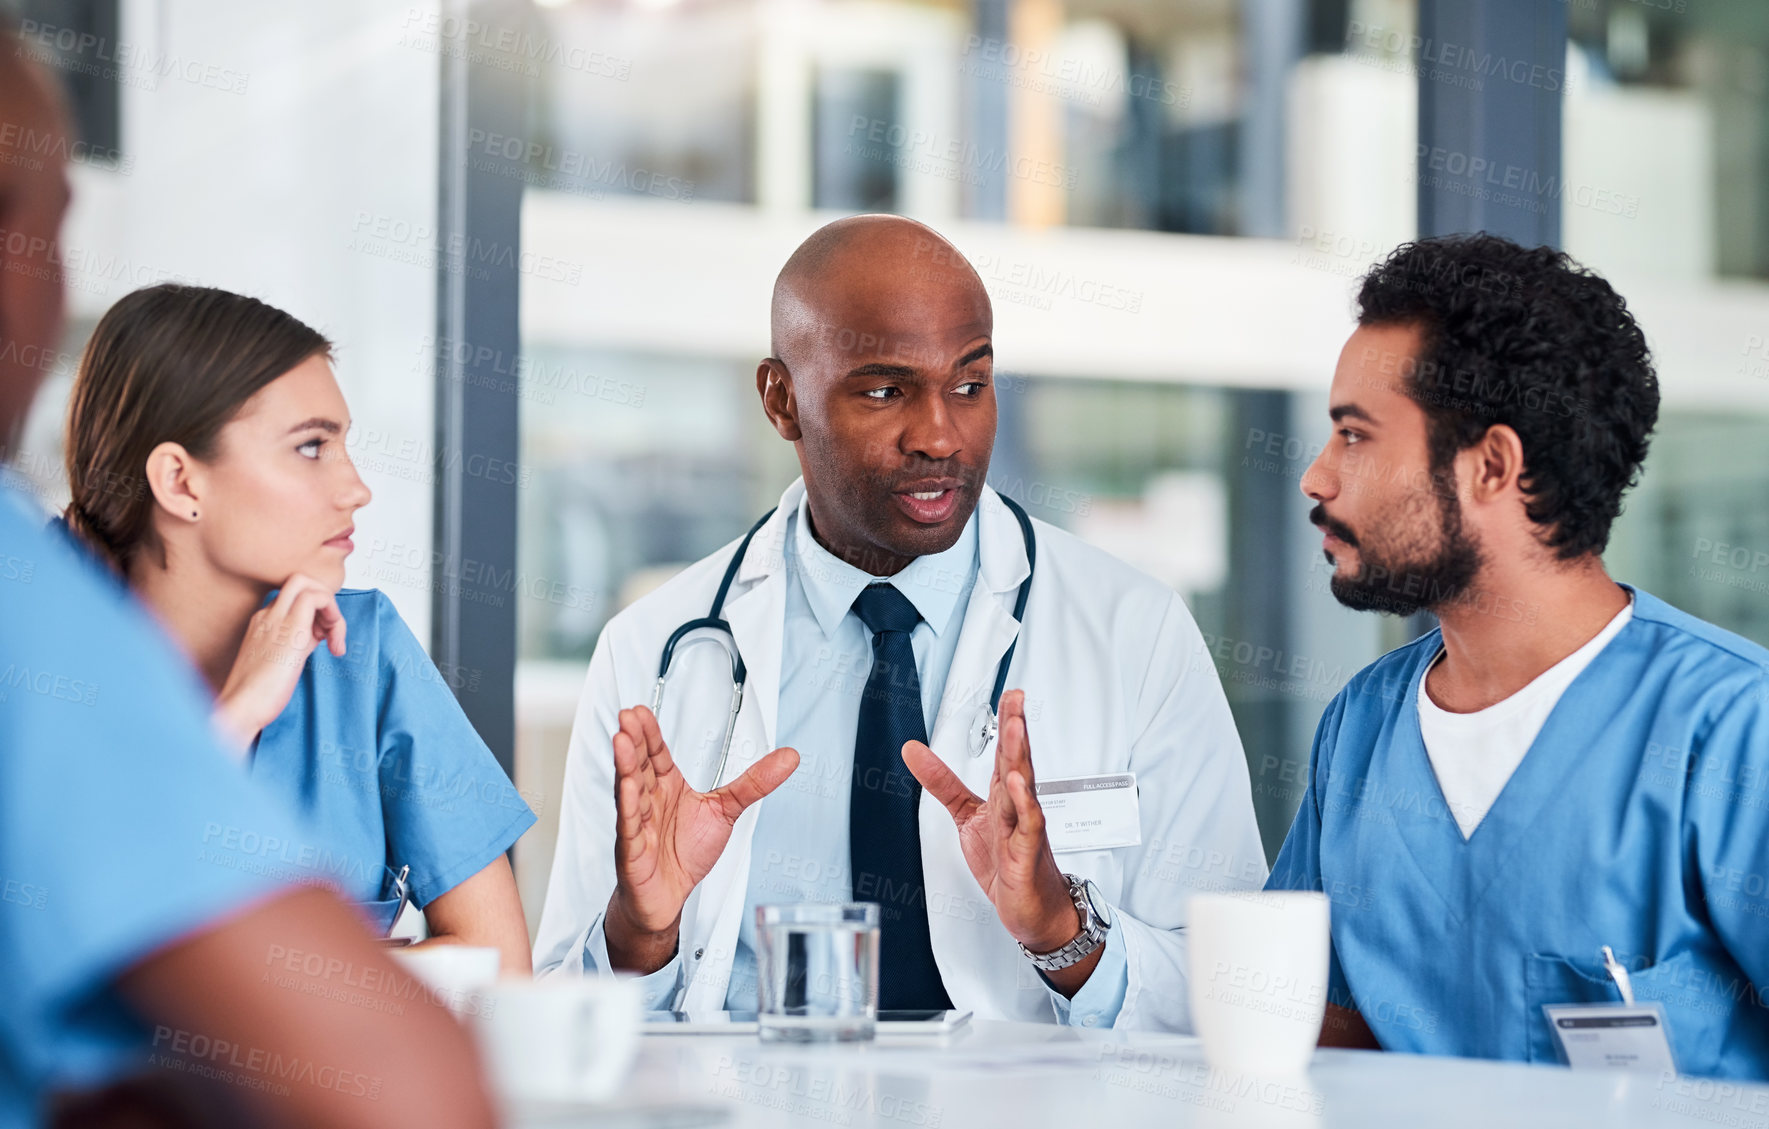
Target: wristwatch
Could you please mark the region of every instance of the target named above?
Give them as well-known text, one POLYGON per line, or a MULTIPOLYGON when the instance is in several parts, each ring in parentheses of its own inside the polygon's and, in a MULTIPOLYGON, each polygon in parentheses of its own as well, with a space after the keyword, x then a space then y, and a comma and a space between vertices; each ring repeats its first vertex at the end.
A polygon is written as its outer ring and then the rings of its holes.
POLYGON ((1038 969, 1045 972, 1058 971, 1080 962, 1103 944, 1112 925, 1109 908, 1102 894, 1093 882, 1070 874, 1063 874, 1069 885, 1070 894, 1081 920, 1081 928, 1076 937, 1054 951, 1040 954, 1031 952, 1022 943, 1019 950, 1038 969))

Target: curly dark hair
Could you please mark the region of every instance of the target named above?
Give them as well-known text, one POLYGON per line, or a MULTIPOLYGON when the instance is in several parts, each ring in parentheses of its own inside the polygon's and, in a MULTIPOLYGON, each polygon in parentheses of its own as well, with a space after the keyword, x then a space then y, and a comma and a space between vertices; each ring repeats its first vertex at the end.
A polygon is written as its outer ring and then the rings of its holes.
POLYGON ((1475 443, 1495 424, 1510 426, 1521 439, 1525 465, 1522 481, 1528 517, 1542 527, 1543 542, 1564 560, 1605 549, 1624 494, 1637 480, 1659 409, 1658 383, 1644 335, 1619 294, 1605 280, 1551 247, 1526 248, 1498 236, 1479 234, 1426 239, 1402 245, 1364 277, 1358 297, 1359 325, 1417 325, 1424 341, 1403 388, 1425 411, 1433 479, 1441 479, 1457 452, 1475 443))

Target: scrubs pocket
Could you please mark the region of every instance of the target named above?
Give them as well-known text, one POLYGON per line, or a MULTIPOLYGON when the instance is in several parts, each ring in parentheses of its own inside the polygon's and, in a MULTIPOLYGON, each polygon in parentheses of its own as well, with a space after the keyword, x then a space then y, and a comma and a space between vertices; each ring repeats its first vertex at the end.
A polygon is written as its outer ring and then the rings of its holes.
MULTIPOLYGON (((1725 1032, 1724 1014, 1717 1019, 1715 1013, 1729 1013, 1721 997, 1708 992, 1709 999, 1690 985, 1706 984, 1712 977, 1701 971, 1693 954, 1687 951, 1643 969, 1629 969, 1630 984, 1638 1003, 1662 1003, 1675 1061, 1680 1069, 1696 1069, 1695 1063, 1715 1061, 1725 1032)), ((1621 1003, 1620 991, 1598 961, 1572 962, 1560 957, 1537 954, 1526 958, 1526 1026, 1529 1041, 1528 1062, 1563 1063, 1557 1041, 1542 1009, 1544 1005, 1564 1004, 1621 1003)))
POLYGON ((354 907, 369 929, 378 937, 385 937, 391 929, 406 899, 389 899, 354 903, 354 907))
POLYGON ((410 901, 409 876, 409 866, 399 873, 383 865, 379 899, 355 902, 355 909, 377 936, 385 937, 389 934, 405 904, 410 901))
POLYGON ((1564 1060, 1543 1008, 1548 1005, 1575 1004, 1620 1003, 1620 992, 1601 965, 1595 961, 1575 963, 1560 957, 1543 954, 1533 954, 1525 958, 1525 1029, 1527 1041, 1526 1062, 1563 1064, 1564 1060))

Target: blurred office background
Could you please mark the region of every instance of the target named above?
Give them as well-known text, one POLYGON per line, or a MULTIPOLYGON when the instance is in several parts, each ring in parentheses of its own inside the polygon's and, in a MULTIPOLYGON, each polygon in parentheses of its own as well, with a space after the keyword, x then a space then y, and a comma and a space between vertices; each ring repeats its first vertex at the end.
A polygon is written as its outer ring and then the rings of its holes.
POLYGON ((1187 596, 1237 715, 1269 852, 1282 842, 1320 709, 1355 670, 1420 627, 1338 608, 1296 482, 1327 433, 1324 390, 1346 333, 1357 275, 1421 227, 1422 178, 1440 198, 1509 191, 1484 143, 1447 143, 1422 122, 1420 92, 1478 99, 1509 85, 1558 114, 1558 152, 1523 167, 1571 254, 1610 277, 1640 316, 1657 354, 1665 406, 1648 465, 1607 554, 1612 573, 1730 629, 1769 644, 1769 4, 1729 0, 1543 0, 1566 26, 1549 59, 1521 69, 1433 34, 1427 0, 571 0, 460 6, 428 0, 9 0, 32 50, 68 80, 83 133, 65 245, 73 320, 21 461, 49 506, 64 500, 59 427, 74 359, 98 315, 123 292, 167 277, 230 286, 281 304, 331 335, 356 424, 348 444, 377 498, 362 515, 350 583, 389 591, 543 819, 516 851, 530 921, 538 916, 556 823, 565 742, 588 657, 606 619, 673 571, 740 534, 797 472, 791 450, 766 427, 752 391, 773 274, 804 234, 844 212, 893 210, 934 224, 972 258, 995 300, 1001 429, 990 482, 1040 516, 1131 560, 1187 596))

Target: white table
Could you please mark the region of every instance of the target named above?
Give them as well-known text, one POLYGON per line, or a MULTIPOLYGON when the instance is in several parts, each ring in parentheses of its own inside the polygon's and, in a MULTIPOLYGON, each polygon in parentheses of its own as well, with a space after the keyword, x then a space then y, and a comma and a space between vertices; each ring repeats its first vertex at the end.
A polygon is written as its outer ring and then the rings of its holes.
POLYGON ((1363 1052, 1320 1051, 1306 1077, 1286 1081, 1214 1072, 1204 1063, 1197 1039, 1169 1036, 1082 1031, 1031 1024, 976 1021, 945 1040, 888 1038, 869 1044, 802 1046, 759 1043, 754 1036, 646 1036, 635 1071, 614 1109, 577 1112, 516 1111, 511 1124, 523 1129, 568 1125, 720 1125, 780 1127, 881 1126, 896 1129, 980 1129, 1052 1126, 1086 1129, 1259 1126, 1273 1129, 1398 1126, 1406 1129, 1593 1126, 1769 1129, 1769 1088, 1684 1079, 1573 1072, 1561 1068, 1363 1052))

